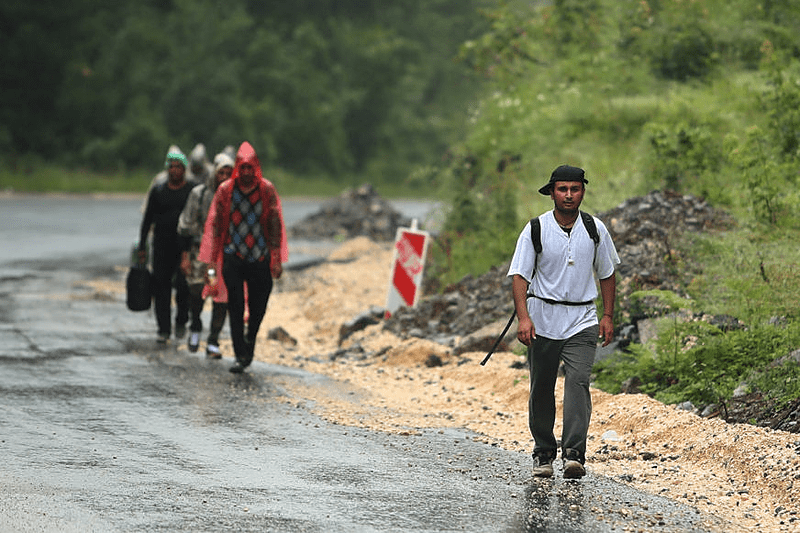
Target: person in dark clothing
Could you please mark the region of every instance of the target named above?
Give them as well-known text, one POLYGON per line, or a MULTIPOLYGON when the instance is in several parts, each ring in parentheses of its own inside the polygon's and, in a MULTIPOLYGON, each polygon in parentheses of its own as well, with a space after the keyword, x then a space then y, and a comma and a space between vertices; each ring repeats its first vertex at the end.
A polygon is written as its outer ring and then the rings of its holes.
POLYGON ((173 279, 176 291, 177 314, 175 320, 175 338, 179 339, 185 336, 188 317, 189 292, 187 282, 179 267, 181 258, 182 245, 177 232, 178 219, 194 185, 186 180, 187 159, 182 152, 176 151, 168 153, 165 165, 168 173, 167 181, 156 186, 150 190, 140 230, 139 259, 142 264, 145 260, 147 238, 152 226, 153 234, 152 248, 153 282, 153 292, 157 325, 157 341, 162 344, 168 343, 171 333, 171 304, 173 279))
POLYGON ((232 177, 217 188, 207 219, 199 258, 211 267, 222 262, 222 276, 228 291, 229 324, 236 361, 229 371, 240 374, 253 360, 257 334, 265 314, 274 279, 281 277, 283 264, 288 258, 288 250, 284 228, 280 199, 272 183, 263 178, 258 158, 252 146, 244 141, 238 151, 232 177), (249 316, 245 333, 245 283, 247 288, 247 305, 249 316))

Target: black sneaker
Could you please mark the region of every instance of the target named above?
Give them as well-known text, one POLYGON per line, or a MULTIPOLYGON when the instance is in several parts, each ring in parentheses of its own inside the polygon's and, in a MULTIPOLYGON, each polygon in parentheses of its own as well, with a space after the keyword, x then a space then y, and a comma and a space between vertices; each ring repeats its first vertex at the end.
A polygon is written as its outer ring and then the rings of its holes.
POLYGON ((544 455, 536 455, 533 459, 533 467, 532 472, 535 477, 549 478, 553 476, 554 472, 552 464, 553 460, 551 457, 544 455))
POLYGON ((170 336, 169 333, 158 333, 156 341, 159 344, 167 344, 169 340, 170 336))
POLYGON ((175 338, 178 339, 182 339, 186 334, 186 328, 185 324, 183 325, 176 324, 175 329, 175 338))
POLYGON ((244 372, 245 368, 245 366, 241 364, 241 363, 237 361, 229 368, 230 373, 240 374, 244 372))
POLYGON ((586 476, 586 471, 578 453, 573 450, 569 450, 564 458, 563 471, 563 475, 565 479, 577 479, 586 476))

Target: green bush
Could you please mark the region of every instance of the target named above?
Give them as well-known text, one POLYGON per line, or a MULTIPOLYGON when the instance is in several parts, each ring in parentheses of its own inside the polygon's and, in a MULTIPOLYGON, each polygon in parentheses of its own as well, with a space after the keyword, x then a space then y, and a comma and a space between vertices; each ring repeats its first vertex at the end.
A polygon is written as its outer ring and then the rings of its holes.
POLYGON ((457 158, 444 172, 440 179, 445 182, 451 198, 450 209, 446 214, 442 230, 436 238, 431 254, 429 270, 432 277, 437 279, 436 285, 443 287, 459 280, 466 275, 480 275, 492 267, 510 259, 519 229, 516 189, 514 185, 516 175, 514 158, 505 158, 498 163, 498 167, 485 172, 479 161, 471 156, 457 158))
POLYGON ((767 398, 775 400, 777 408, 782 408, 787 404, 800 398, 800 364, 792 359, 781 364, 772 364, 764 370, 760 372, 756 372, 748 377, 748 383, 752 389, 759 391, 767 398))
MULTIPOLYGON (((724 402, 731 398, 734 389, 743 381, 760 388, 791 378, 797 374, 797 366, 788 363, 780 369, 773 368, 762 374, 754 375, 753 368, 768 368, 771 363, 800 347, 800 325, 795 322, 782 327, 767 324, 757 325, 747 329, 725 332, 714 326, 700 320, 673 324, 666 322, 660 333, 654 352, 641 345, 631 345, 629 352, 597 363, 594 368, 596 386, 611 393, 619 392, 621 382, 636 375, 641 381, 641 391, 664 403, 677 403, 688 400, 697 405, 724 402), (675 338, 680 340, 679 350, 675 350, 675 338)), ((792 387, 781 386, 776 395, 785 400, 794 394, 792 387)), ((771 389, 760 389, 767 393, 771 389)))
POLYGON ((703 78, 710 74, 716 62, 713 40, 708 30, 699 20, 691 21, 683 21, 655 32, 649 47, 649 59, 654 71, 665 78, 680 81, 685 81, 692 78, 703 78))
POLYGON ((629 8, 620 21, 620 37, 618 44, 620 50, 634 58, 641 58, 648 63, 655 74, 665 79, 684 82, 690 79, 702 79, 711 74, 718 60, 713 31, 709 22, 708 1, 683 2, 676 0, 663 0, 655 2, 637 2, 634 7, 629 8))
POLYGON ((800 299, 786 296, 796 294, 800 287, 800 251, 793 243, 800 241, 800 233, 796 230, 749 225, 727 233, 716 232, 709 234, 686 234, 677 245, 681 256, 690 258, 691 264, 686 267, 696 273, 686 288, 699 308, 713 314, 724 314, 737 317, 747 323, 765 322, 776 317, 786 317, 793 320, 800 318, 800 299))
POLYGON ((781 62, 775 57, 767 63, 769 76, 770 88, 763 96, 763 105, 769 119, 769 130, 770 136, 776 146, 779 159, 796 162, 800 157, 800 61, 795 59, 788 62, 781 62))
POLYGON ((760 128, 754 127, 747 131, 743 142, 728 140, 728 144, 734 147, 730 151, 729 159, 740 171, 752 212, 757 221, 774 225, 781 223, 792 225, 799 219, 795 212, 798 201, 798 195, 795 189, 800 160, 785 160, 779 156, 776 144, 770 140, 770 136, 760 128))
POLYGON ((742 137, 731 135, 726 138, 726 146, 729 161, 741 174, 753 214, 758 221, 773 225, 794 226, 800 222, 796 207, 800 202, 797 186, 800 181, 800 62, 794 60, 783 64, 774 55, 766 64, 768 83, 760 101, 768 120, 763 127, 751 126, 742 137))
POLYGON ((652 150, 651 166, 654 179, 663 184, 664 188, 675 191, 703 194, 705 186, 702 179, 704 175, 717 173, 724 159, 721 145, 711 125, 686 122, 675 124, 651 123, 645 127, 652 150))

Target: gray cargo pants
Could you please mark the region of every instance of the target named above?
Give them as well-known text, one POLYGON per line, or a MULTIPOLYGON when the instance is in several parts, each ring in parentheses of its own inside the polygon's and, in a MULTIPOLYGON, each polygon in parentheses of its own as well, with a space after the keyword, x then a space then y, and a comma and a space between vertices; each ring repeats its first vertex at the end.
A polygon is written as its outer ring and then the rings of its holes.
POLYGON ((577 453, 581 463, 585 463, 586 443, 592 407, 589 385, 590 376, 596 350, 599 327, 595 325, 587 328, 565 340, 555 340, 537 336, 528 348, 528 356, 531 380, 529 400, 529 427, 535 443, 533 455, 544 455, 554 459, 557 455, 558 445, 554 432, 556 405, 554 392, 560 361, 564 362, 565 374, 563 409, 562 458, 572 451, 577 453))

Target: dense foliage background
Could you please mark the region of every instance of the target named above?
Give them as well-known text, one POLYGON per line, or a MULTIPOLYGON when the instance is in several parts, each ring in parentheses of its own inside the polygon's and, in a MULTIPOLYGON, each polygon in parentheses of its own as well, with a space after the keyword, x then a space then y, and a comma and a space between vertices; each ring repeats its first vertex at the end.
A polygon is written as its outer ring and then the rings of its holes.
POLYGON ((139 168, 157 169, 170 144, 178 144, 187 154, 196 143, 203 142, 212 156, 226 145, 250 140, 265 164, 301 176, 317 176, 345 182, 349 176, 370 174, 388 182, 407 177, 415 165, 436 160, 462 132, 465 102, 473 98, 478 84, 454 58, 461 43, 480 34, 488 25, 476 12, 480 0, 302 0, 144 0, 132 2, 100 0, 6 0, 0 6, 0 153, 10 165, 25 169, 42 161, 103 171, 126 172, 139 168))
POLYGON ((552 206, 550 199, 535 192, 558 164, 567 163, 586 169, 589 182, 584 208, 593 213, 612 208, 627 198, 663 188, 707 197, 716 207, 730 209, 743 221, 785 229, 798 226, 798 178, 800 174, 800 43, 800 5, 789 0, 727 2, 723 0, 556 0, 540 5, 522 1, 499 2, 488 14, 491 30, 462 46, 460 57, 485 79, 485 96, 470 113, 470 126, 464 138, 450 148, 451 164, 439 168, 439 179, 449 184, 454 206, 442 244, 451 282, 466 274, 479 274, 506 258, 523 221, 552 206), (474 254, 477 245, 487 253, 474 254))

